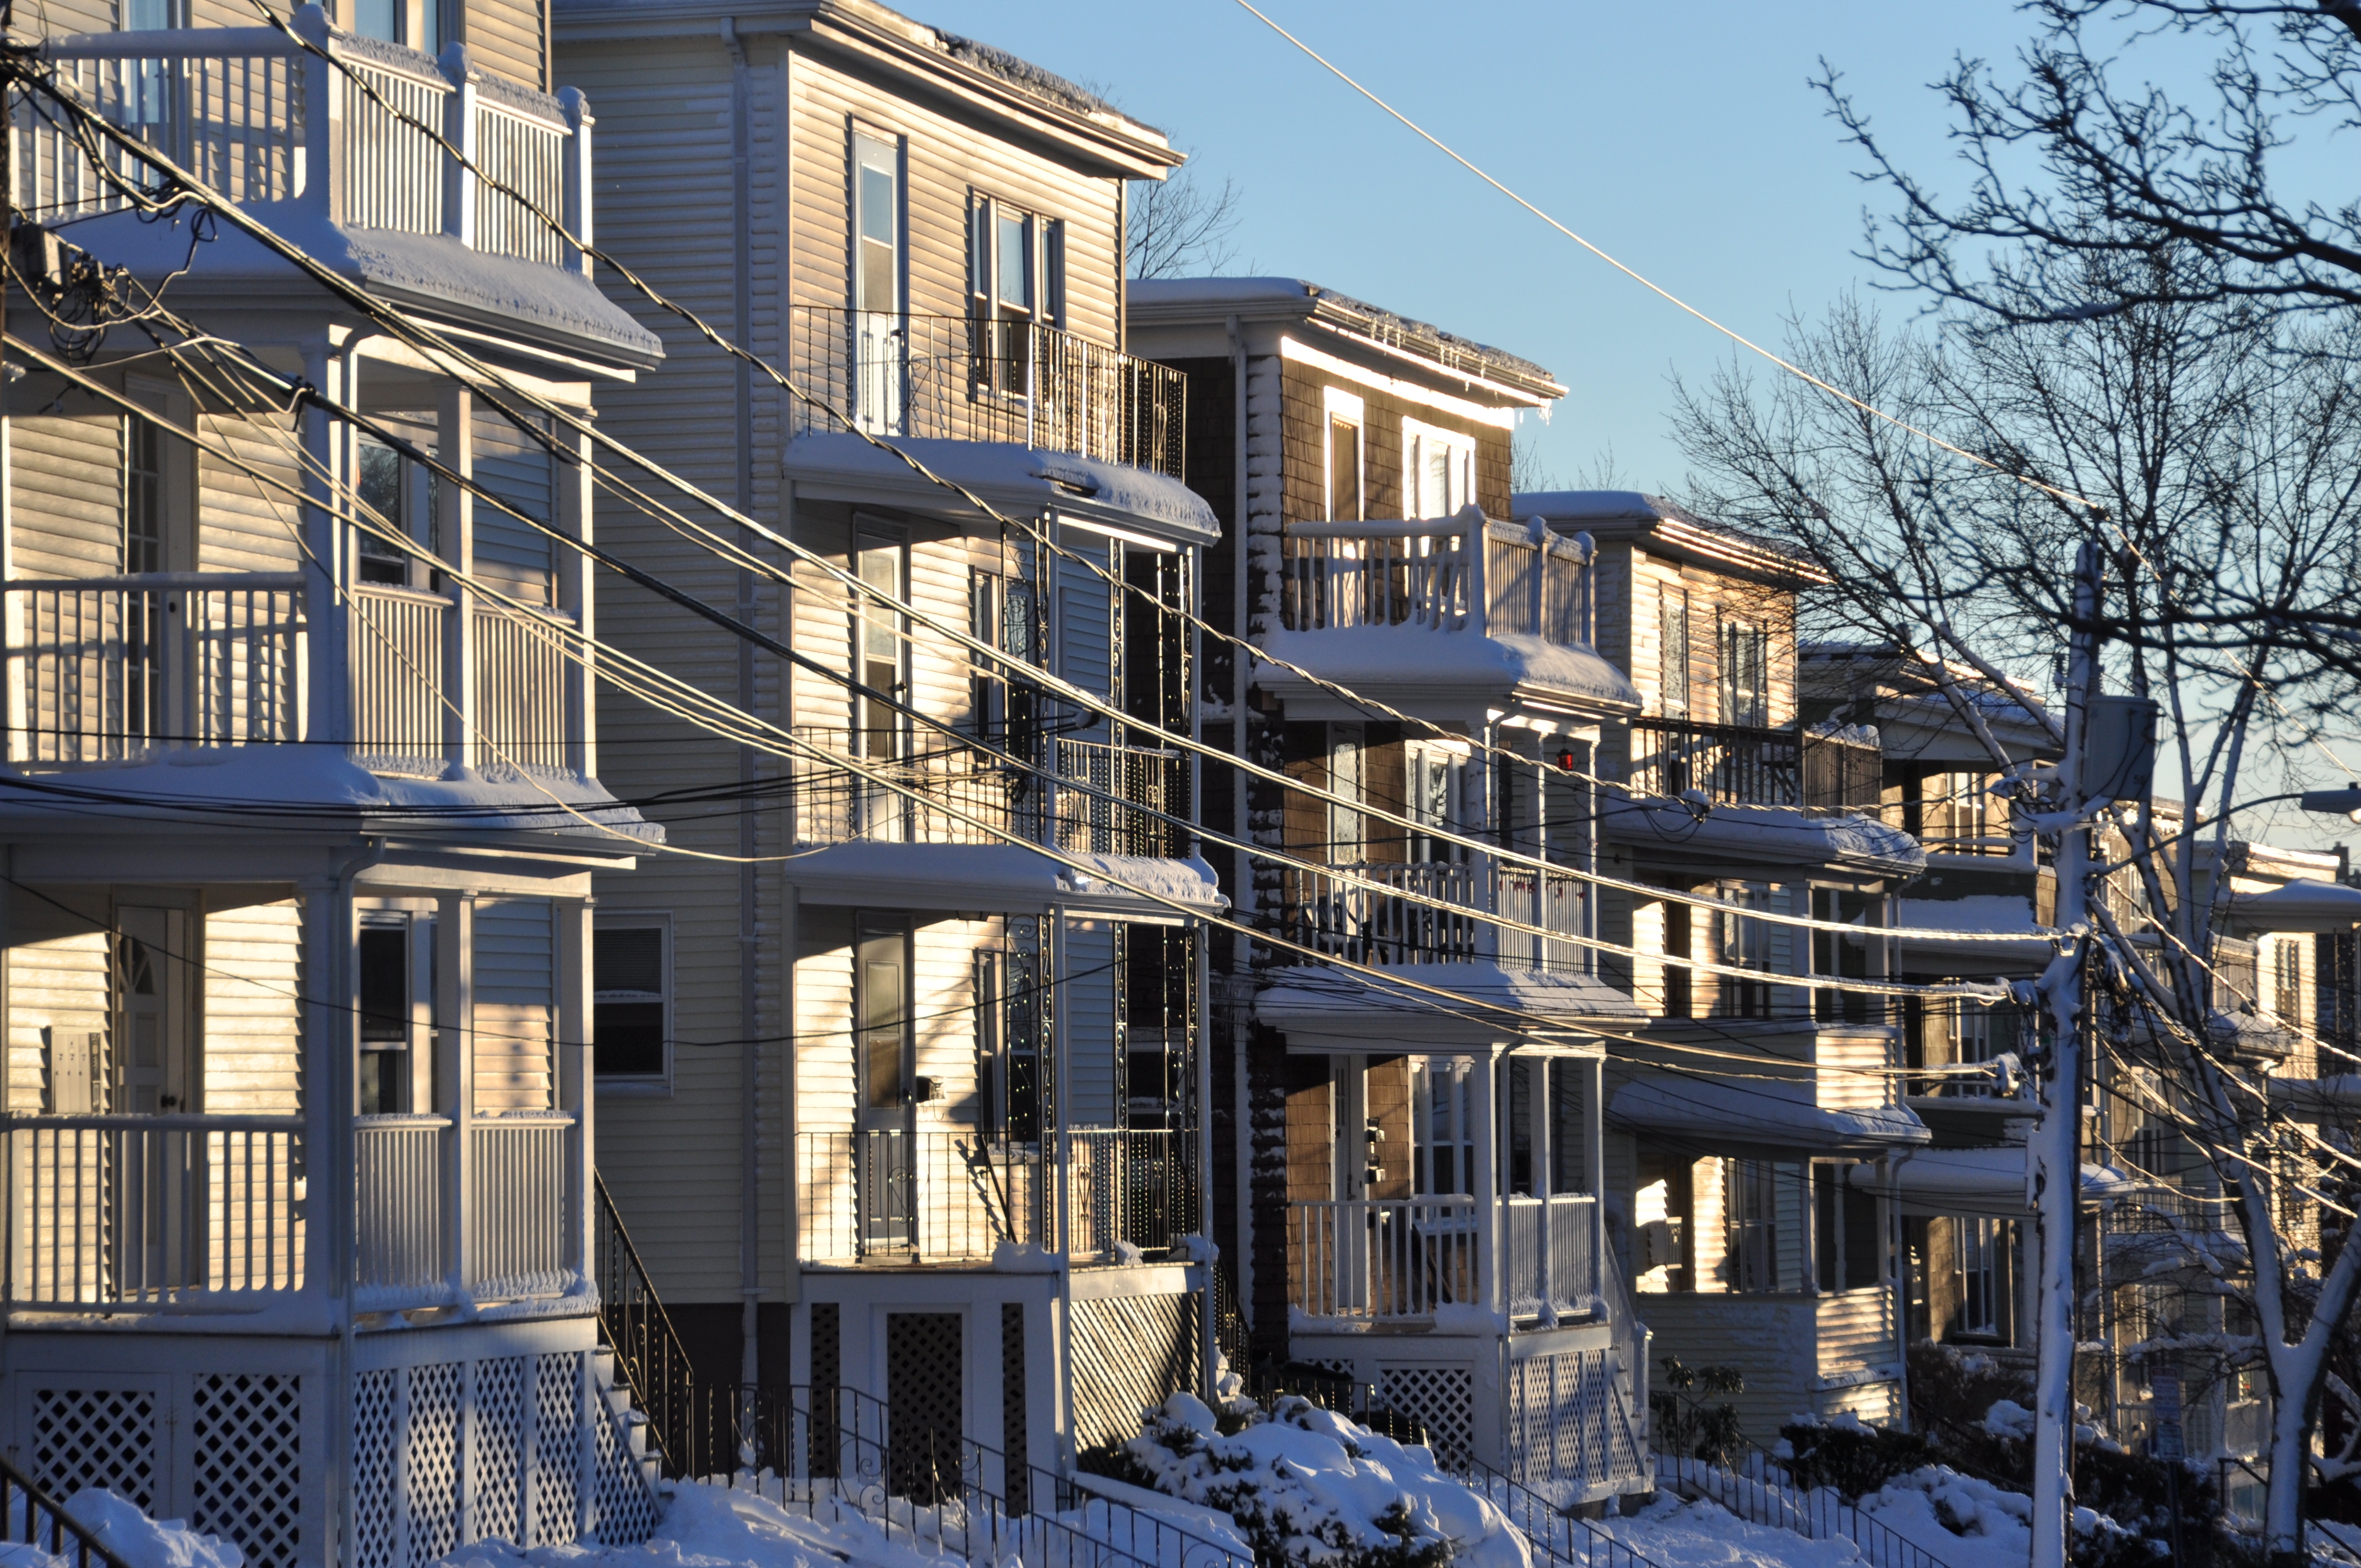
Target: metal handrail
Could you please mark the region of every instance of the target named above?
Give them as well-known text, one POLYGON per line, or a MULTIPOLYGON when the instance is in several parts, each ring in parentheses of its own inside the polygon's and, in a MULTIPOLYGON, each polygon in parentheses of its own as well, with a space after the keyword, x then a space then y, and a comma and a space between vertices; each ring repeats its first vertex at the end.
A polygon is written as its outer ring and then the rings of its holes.
POLYGON ((1471 1455, 1463 1460, 1463 1481, 1479 1488, 1526 1538, 1538 1557, 1552 1568, 1664 1568, 1587 1519, 1574 1515, 1521 1483, 1471 1455))
POLYGON ((616 1366, 634 1404, 648 1420, 648 1430, 669 1474, 680 1475, 688 1458, 697 1393, 692 1364, 598 1171, 592 1171, 597 1213, 593 1269, 598 1288, 599 1337, 615 1354, 616 1366))
POLYGON ((63 1504, 4 1455, 0 1453, 0 1539, 13 1538, 17 1509, 21 1506, 24 1519, 22 1541, 54 1558, 66 1558, 70 1541, 74 1568, 130 1568, 124 1559, 103 1543, 94 1533, 67 1512, 63 1504), (22 1493, 21 1505, 13 1494, 22 1493))

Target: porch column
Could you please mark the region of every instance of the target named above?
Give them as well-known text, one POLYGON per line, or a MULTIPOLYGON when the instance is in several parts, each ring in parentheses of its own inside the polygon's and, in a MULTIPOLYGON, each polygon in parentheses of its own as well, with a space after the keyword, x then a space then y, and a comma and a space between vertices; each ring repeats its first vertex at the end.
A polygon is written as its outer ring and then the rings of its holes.
POLYGON ((1473 1143, 1473 1163, 1477 1178, 1475 1200, 1478 1304, 1490 1310, 1503 1310, 1505 1304, 1500 1286, 1501 1222, 1502 1215, 1498 1075, 1508 1042, 1493 1042, 1477 1049, 1469 1075, 1468 1114, 1473 1143))
POLYGON ((443 1195, 447 1279, 456 1303, 465 1301, 468 1294, 471 1204, 468 1201, 473 1174, 472 990, 472 938, 475 902, 471 894, 445 894, 439 898, 434 938, 437 945, 436 1065, 444 1091, 437 1111, 451 1123, 445 1146, 443 1195))
POLYGON ((1601 1310, 1608 1295, 1605 1279, 1609 1258, 1606 1212, 1604 1201, 1605 1169, 1603 1137, 1603 1054, 1580 1059, 1583 1124, 1584 1183, 1592 1199, 1593 1284, 1601 1310))
MULTIPOLYGON (((595 601, 588 562, 580 551, 559 547, 554 551, 556 605, 572 618, 582 638, 578 658, 568 656, 563 662, 565 722, 564 766, 586 779, 597 773, 595 652, 589 644, 596 633, 595 601)), ((552 433, 576 462, 559 462, 555 485, 555 523, 561 532, 588 545, 594 542, 593 443, 589 436, 560 426, 552 433)))
MULTIPOLYGON (((445 584, 450 602, 445 617, 442 686, 445 763, 456 768, 473 768, 478 760, 475 693, 474 595, 463 583, 452 581, 445 584)), ((440 555, 463 576, 473 575, 474 515, 472 495, 456 484, 438 478, 435 486, 436 541, 440 555)), ((438 402, 437 455, 444 466, 463 478, 473 479, 473 394, 467 386, 455 382, 444 386, 438 402)))
MULTIPOLYGON (((350 639, 346 612, 352 578, 350 531, 338 519, 346 505, 341 494, 353 478, 352 430, 314 403, 304 406, 302 427, 307 471, 302 483, 307 499, 302 532, 304 588, 303 611, 308 655, 298 670, 302 686, 298 739, 315 741, 350 740, 350 639)), ((304 348, 304 376, 328 398, 341 401, 347 398, 351 355, 337 341, 344 334, 312 340, 304 348)))
POLYGON ((1197 1168, 1198 1225, 1204 1256, 1201 1322, 1201 1384, 1208 1403, 1215 1402, 1215 1370, 1219 1362, 1217 1259, 1213 1243, 1214 1224, 1211 1102, 1213 1090, 1210 1054, 1206 1047, 1204 1022, 1210 990, 1210 929, 1201 921, 1191 925, 1193 992, 1186 1041, 1194 1088, 1193 1114, 1197 1168))
POLYGON ((1536 1201, 1539 1234, 1538 1279, 1542 1322, 1554 1324, 1557 1283, 1564 1272, 1554 1248, 1556 1234, 1552 1203, 1554 1182, 1551 1133, 1551 1080, 1554 1064, 1549 1056, 1532 1057, 1527 1066, 1528 1091, 1527 1124, 1532 1163, 1530 1193, 1536 1201))
POLYGON ((565 1233, 570 1265, 581 1277, 588 1279, 595 1268, 594 1212, 595 1144, 593 1120, 595 1096, 590 1092, 593 978, 591 959, 592 901, 587 898, 553 900, 556 966, 557 1107, 574 1114, 567 1152, 565 1233))
POLYGON ((303 1096, 307 1223, 302 1266, 306 1287, 338 1301, 349 1294, 353 1225, 334 1219, 352 1214, 351 1120, 357 1109, 354 1084, 357 1018, 353 968, 346 953, 352 941, 349 900, 335 879, 324 878, 302 892, 302 948, 311 1003, 304 1022, 307 1091, 303 1096))

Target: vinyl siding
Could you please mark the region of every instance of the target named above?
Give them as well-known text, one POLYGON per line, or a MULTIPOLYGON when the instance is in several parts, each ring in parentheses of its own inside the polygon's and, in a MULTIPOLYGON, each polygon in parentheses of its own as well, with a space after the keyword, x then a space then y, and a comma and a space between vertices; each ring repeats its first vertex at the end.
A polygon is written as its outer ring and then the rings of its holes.
MULTIPOLYGON (((489 491, 526 517, 546 523, 555 520, 555 474, 551 454, 500 416, 479 411, 475 421, 475 475, 489 491)), ((552 542, 547 535, 491 505, 474 509, 476 572, 496 587, 530 603, 551 603, 552 542)))
POLYGON ((26 893, 12 899, 6 971, 11 1109, 31 1112, 52 1109, 51 1046, 85 1035, 99 1034, 102 1062, 108 1048, 112 1016, 107 939, 104 930, 93 928, 106 920, 103 901, 84 918, 48 906, 26 893))
POLYGON ((1118 1085, 1125 1070, 1116 1023, 1117 964, 1116 927, 1109 921, 1071 920, 1068 923, 1064 970, 1057 1002, 1065 1011, 1065 1047, 1068 1053, 1069 1123, 1075 1127, 1119 1125, 1118 1085))
POLYGON ((76 578, 120 573, 123 565, 121 419, 105 413, 18 416, 9 422, 13 560, 15 574, 24 577, 76 578))
POLYGON ((463 35, 478 65, 534 88, 545 86, 545 0, 469 0, 465 8, 463 35))
POLYGON ((474 940, 474 1099, 478 1113, 553 1107, 555 964, 551 907, 546 899, 482 900, 476 907, 474 940))
MULTIPOLYGON (((284 572, 302 565, 300 510, 291 496, 210 452, 199 453, 200 520, 199 569, 223 571, 284 572)), ((232 449, 241 462, 254 466, 283 484, 301 487, 302 475, 286 437, 238 417, 200 415, 199 426, 210 439, 232 449)))
POLYGON ((207 1113, 292 1113, 302 1110, 302 905, 291 899, 204 915, 202 976, 203 1106, 207 1113))

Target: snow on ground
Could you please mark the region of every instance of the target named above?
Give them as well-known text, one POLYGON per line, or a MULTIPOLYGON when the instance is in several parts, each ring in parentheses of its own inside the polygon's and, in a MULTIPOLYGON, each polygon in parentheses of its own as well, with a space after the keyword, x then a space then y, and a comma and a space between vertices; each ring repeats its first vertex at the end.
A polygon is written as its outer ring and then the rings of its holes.
MULTIPOLYGON (((1660 1568, 1721 1568, 1725 1565, 1767 1568, 1849 1568, 1862 1562, 1862 1555, 1850 1541, 1814 1541, 1790 1530, 1743 1521, 1710 1501, 1685 1503, 1668 1492, 1663 1494, 1633 1516, 1601 1519, 1598 1527, 1660 1568)), ((1967 1563, 1953 1564, 1946 1558, 1947 1568, 1971 1568, 1967 1563)))
MULTIPOLYGON (((103 1488, 83 1488, 65 1502, 64 1510, 133 1568, 244 1568, 239 1547, 218 1538, 192 1532, 181 1519, 152 1520, 126 1498, 103 1488)), ((26 1499, 19 1492, 11 1498, 6 1533, 18 1539, 13 1543, 0 1542, 0 1568, 61 1568, 71 1557, 54 1557, 24 1542, 26 1499)), ((38 1533, 49 1540, 47 1524, 38 1533)))
POLYGON ((612 1547, 584 1543, 521 1550, 505 1541, 488 1541, 463 1547, 443 1559, 438 1568, 832 1568, 848 1562, 877 1568, 940 1568, 940 1559, 887 1539, 880 1528, 848 1509, 824 1522, 798 1514, 757 1491, 708 1483, 679 1485, 668 1501, 658 1532, 643 1544, 612 1547))

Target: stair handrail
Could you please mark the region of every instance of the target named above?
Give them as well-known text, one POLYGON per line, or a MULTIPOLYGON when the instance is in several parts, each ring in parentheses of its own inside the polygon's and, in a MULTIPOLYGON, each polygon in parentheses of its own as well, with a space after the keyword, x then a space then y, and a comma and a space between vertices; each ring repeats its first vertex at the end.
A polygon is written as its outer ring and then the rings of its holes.
POLYGON ((66 1542, 71 1540, 75 1568, 129 1568, 124 1558, 106 1546, 91 1530, 67 1512, 63 1504, 9 1459, 0 1453, 0 1540, 13 1538, 17 1508, 23 1511, 23 1543, 60 1560, 68 1556, 66 1542))
MULTIPOLYGON (((1953 1568, 1943 1557, 1869 1515, 1828 1488, 1806 1489, 1795 1481, 1784 1462, 1741 1432, 1735 1445, 1754 1461, 1752 1475, 1721 1462, 1679 1453, 1668 1454, 1680 1479, 1705 1493, 1709 1499, 1742 1519, 1786 1530, 1808 1539, 1846 1539, 1857 1547, 1872 1568, 1953 1568), (1764 1493, 1776 1499, 1776 1509, 1763 1506, 1757 1500, 1764 1493), (1774 1512, 1774 1518, 1755 1517, 1774 1512)), ((1699 1411, 1703 1403, 1670 1387, 1662 1391, 1666 1399, 1699 1411)))
POLYGON ((635 1407, 647 1418, 647 1426, 667 1474, 685 1475, 697 1397, 693 1365, 599 1171, 593 1169, 596 1212, 593 1268, 598 1297, 598 1322, 599 1336, 614 1353, 617 1369, 635 1407))
POLYGON ((931 1539, 940 1545, 956 1529, 969 1561, 996 1568, 1006 1560, 998 1546, 1033 1532, 1072 1537, 1091 1549, 1083 1556, 1066 1552, 1057 1562, 1090 1561, 1107 1568, 1257 1568, 1251 1555, 1128 1503, 1083 1487, 1075 1478, 1027 1462, 1013 1466, 1004 1452, 961 1434, 954 1477, 942 1466, 943 1451, 927 1444, 925 1497, 895 1497, 895 1468, 909 1462, 906 1451, 897 1455, 886 1401, 857 1389, 824 1386, 817 1393, 836 1406, 836 1442, 821 1475, 815 1414, 820 1400, 807 1385, 713 1390, 735 1399, 726 1423, 709 1415, 704 1425, 713 1431, 751 1431, 759 1469, 741 1464, 727 1477, 732 1488, 762 1490, 764 1474, 776 1477, 782 1506, 817 1502, 821 1481, 830 1483, 827 1495, 849 1503, 892 1536, 897 1527, 895 1502, 907 1505, 902 1532, 919 1542, 930 1538, 920 1523, 932 1513, 931 1539), (1108 1540, 1089 1534, 1057 1516, 1075 1510, 1104 1510, 1109 1519, 1108 1540), (1130 1550, 1115 1542, 1116 1520, 1130 1550), (806 1483, 804 1497, 794 1496, 793 1480, 806 1483), (944 1506, 951 1497, 960 1500, 955 1511, 944 1506), (848 1457, 855 1475, 842 1475, 848 1457))
POLYGON ((1508 1518, 1551 1568, 1664 1568, 1590 1519, 1576 1515, 1472 1454, 1462 1459, 1463 1480, 1478 1487, 1508 1518), (1563 1547, 1557 1529, 1565 1526, 1563 1547))

